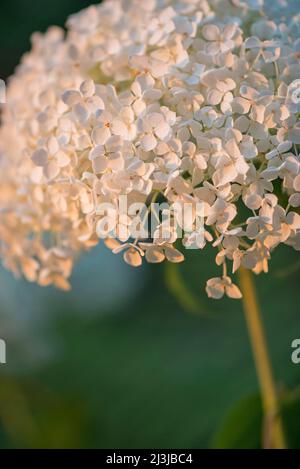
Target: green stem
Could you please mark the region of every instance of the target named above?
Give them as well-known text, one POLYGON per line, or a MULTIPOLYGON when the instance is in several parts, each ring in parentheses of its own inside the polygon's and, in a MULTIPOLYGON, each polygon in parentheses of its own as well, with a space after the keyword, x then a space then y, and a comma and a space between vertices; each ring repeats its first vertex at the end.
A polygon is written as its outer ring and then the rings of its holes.
POLYGON ((254 282, 252 272, 241 267, 240 272, 240 284, 243 295, 243 302, 245 315, 252 347, 255 364, 261 391, 263 408, 266 422, 271 422, 270 429, 270 447, 278 449, 284 449, 286 445, 280 413, 280 408, 277 395, 267 346, 254 282))

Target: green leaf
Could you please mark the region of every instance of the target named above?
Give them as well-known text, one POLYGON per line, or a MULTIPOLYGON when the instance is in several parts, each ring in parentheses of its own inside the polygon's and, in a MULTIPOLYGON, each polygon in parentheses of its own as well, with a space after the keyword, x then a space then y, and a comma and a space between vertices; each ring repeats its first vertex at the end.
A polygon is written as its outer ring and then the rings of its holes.
POLYGON ((261 434, 263 415, 260 396, 257 394, 253 394, 239 401, 228 413, 212 441, 212 447, 220 449, 257 449, 261 448, 261 434))
POLYGON ((298 388, 297 390, 290 392, 284 396, 282 406, 283 420, 287 439, 289 448, 300 449, 300 421, 299 417, 300 413, 300 391, 298 388))
MULTIPOLYGON (((212 448, 229 449, 257 449, 262 448, 262 444, 263 414, 260 396, 257 393, 240 400, 230 411, 223 421, 212 442, 212 448)), ((294 391, 287 391, 280 396, 281 400, 281 411, 283 422, 284 430, 288 448, 296 449, 300 448, 300 422, 299 418, 300 410, 300 390, 294 391)))
POLYGON ((196 314, 200 314, 207 313, 207 311, 196 295, 194 293, 187 285, 181 272, 178 264, 167 263, 165 270, 165 282, 168 289, 172 294, 178 302, 183 309, 188 312, 196 314))

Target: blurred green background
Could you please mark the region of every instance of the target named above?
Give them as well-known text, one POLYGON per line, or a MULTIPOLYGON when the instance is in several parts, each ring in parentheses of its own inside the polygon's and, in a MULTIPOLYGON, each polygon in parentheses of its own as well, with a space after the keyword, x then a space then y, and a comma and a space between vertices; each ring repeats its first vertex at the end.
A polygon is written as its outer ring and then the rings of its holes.
MULTIPOLYGON (((73 278, 73 291, 67 294, 25 283, 0 269, 0 337, 7 342, 7 365, 0 365, 0 448, 40 448, 154 448, 260 447, 262 420, 257 381, 240 301, 225 300, 217 302, 207 299, 204 291, 206 279, 219 274, 211 251, 187 253, 187 261, 179 266, 145 266, 138 271, 124 264, 121 257, 115 256, 100 246, 78 263, 73 278)), ((300 366, 291 363, 291 341, 300 337, 299 254, 288 248, 281 248, 273 254, 270 274, 259 276, 257 282, 276 379, 284 402, 284 418, 290 447, 300 447, 300 404, 298 387, 300 383, 300 366)), ((0 77, 4 79, 12 73, 21 56, 29 47, 29 35, 36 30, 44 31, 51 24, 63 25, 68 15, 88 5, 89 0, 44 0, 38 3, 31 0, 2 0, 0 23, 1 54, 0 59, 0 77)))

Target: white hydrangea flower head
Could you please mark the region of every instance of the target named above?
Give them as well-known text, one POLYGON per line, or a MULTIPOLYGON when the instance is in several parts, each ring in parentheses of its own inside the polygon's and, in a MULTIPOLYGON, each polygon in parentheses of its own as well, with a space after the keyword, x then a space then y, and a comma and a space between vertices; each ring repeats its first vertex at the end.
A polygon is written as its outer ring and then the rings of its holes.
MULTIPOLYGON (((33 34, 31 51, 25 55, 9 83, 0 132, 0 255, 4 264, 17 275, 22 274, 29 280, 44 286, 52 284, 67 291, 74 263, 80 253, 95 246, 102 237, 104 219, 101 204, 109 203, 117 210, 118 197, 126 195, 130 203, 144 203, 148 206, 157 197, 168 203, 200 202, 204 208, 204 235, 200 238, 193 215, 190 232, 182 239, 182 247, 204 249, 208 243, 217 249, 216 264, 223 267, 223 276, 208 280, 206 291, 210 297, 220 298, 225 294, 232 298, 240 298, 241 294, 228 275, 227 264, 231 265, 233 274, 241 265, 258 273, 267 271, 272 251, 282 242, 300 251, 300 92, 297 87, 300 74, 300 18, 294 17, 276 22, 263 13, 263 0, 244 1, 240 0, 107 0, 71 16, 67 23, 67 31, 52 26, 45 34, 33 34)), ((152 236, 132 239, 127 235, 134 213, 118 217, 118 239, 107 238, 104 243, 115 253, 122 253, 126 262, 137 267, 145 260, 152 263, 184 261, 174 222, 166 237, 162 237, 163 222, 152 236)))

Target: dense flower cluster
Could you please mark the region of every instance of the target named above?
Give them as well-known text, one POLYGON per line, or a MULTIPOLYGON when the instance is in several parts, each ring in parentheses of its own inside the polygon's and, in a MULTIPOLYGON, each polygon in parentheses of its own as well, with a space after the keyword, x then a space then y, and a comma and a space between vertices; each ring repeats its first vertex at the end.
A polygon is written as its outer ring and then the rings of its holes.
MULTIPOLYGON (((67 289, 74 261, 79 253, 99 243, 99 227, 102 215, 98 208, 104 201, 116 205, 119 195, 127 195, 129 202, 143 202, 149 205, 154 198, 170 202, 203 203, 205 235, 200 238, 192 226, 181 242, 185 248, 196 242, 201 250, 208 242, 217 249, 216 264, 223 267, 222 276, 208 280, 206 289, 209 297, 220 298, 225 294, 238 299, 241 293, 229 277, 227 264, 231 264, 233 273, 242 265, 256 273, 267 272, 271 251, 282 242, 300 250, 300 119, 300 84, 300 16, 278 25, 261 13, 262 2, 258 0, 109 0, 97 6, 93 6, 69 18, 67 34, 54 26, 45 35, 33 34, 31 52, 25 55, 9 84, 0 133, 0 255, 5 265, 16 274, 23 273, 28 280, 67 289)), ((138 267, 144 258, 150 262, 182 262, 175 222, 168 238, 131 239, 110 237, 104 242, 116 253, 122 252, 126 262, 138 267)), ((120 218, 119 224, 129 226, 131 218, 120 218)))

